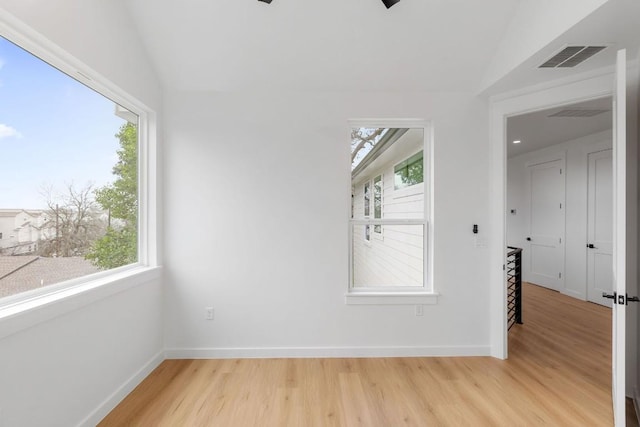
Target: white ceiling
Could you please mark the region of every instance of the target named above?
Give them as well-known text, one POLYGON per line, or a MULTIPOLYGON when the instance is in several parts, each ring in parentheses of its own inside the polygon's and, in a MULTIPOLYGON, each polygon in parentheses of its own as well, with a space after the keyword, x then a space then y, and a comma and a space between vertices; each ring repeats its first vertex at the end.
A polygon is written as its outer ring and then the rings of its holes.
POLYGON ((616 50, 627 48, 627 56, 629 60, 635 59, 640 49, 640 0, 609 0, 601 7, 517 67, 499 82, 485 92, 488 94, 496 94, 550 81, 615 65, 616 50), (573 68, 538 68, 538 66, 568 45, 604 45, 609 47, 573 68))
POLYGON ((608 97, 599 99, 573 104, 511 117, 507 121, 507 153, 509 158, 532 151, 599 132, 612 129, 612 98, 608 97), (553 114, 566 109, 589 110, 607 110, 607 112, 591 117, 547 117, 553 114), (513 140, 521 140, 520 144, 513 144, 513 140))
MULTIPOLYGON (((512 18, 523 0, 402 0, 387 11, 380 0, 275 0, 270 4, 254 0, 126 0, 127 4, 165 89, 173 90, 246 91, 295 90, 342 91, 479 91, 483 74, 494 56, 512 18)), ((616 49, 626 47, 632 60, 640 48, 640 0, 609 0, 598 9, 484 91, 485 95, 500 93, 612 65, 616 49), (607 43, 609 47, 575 68, 561 69, 538 69, 538 65, 568 44, 596 44, 607 43)))
POLYGON ((380 0, 274 0, 270 5, 256 0, 129 0, 128 3, 143 40, 164 85, 169 89, 218 91, 287 89, 291 90, 368 91, 475 90, 486 67, 520 0, 403 0, 387 11, 380 0))

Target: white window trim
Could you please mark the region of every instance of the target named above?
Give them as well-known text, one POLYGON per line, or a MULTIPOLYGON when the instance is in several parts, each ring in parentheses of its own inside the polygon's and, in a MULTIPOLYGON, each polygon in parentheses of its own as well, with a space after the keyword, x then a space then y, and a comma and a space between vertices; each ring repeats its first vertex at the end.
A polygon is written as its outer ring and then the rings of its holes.
POLYGON ((439 295, 434 286, 433 277, 434 240, 433 225, 434 218, 433 201, 434 166, 433 161, 433 128, 430 121, 419 119, 354 119, 348 121, 348 129, 357 128, 422 128, 424 137, 423 158, 425 169, 425 175, 422 183, 425 196, 424 216, 422 220, 389 220, 381 219, 377 220, 369 218, 361 220, 349 218, 349 236, 348 240, 349 250, 349 269, 347 289, 344 302, 348 305, 412 305, 417 304, 430 305, 437 304, 439 295), (419 223, 424 225, 424 278, 422 287, 353 287, 353 227, 359 224, 387 224, 396 223, 419 223))
MULTIPOLYGON (((157 234, 159 229, 157 218, 157 153, 156 140, 157 116, 153 110, 31 28, 9 14, 1 14, 0 19, 0 35, 119 105, 138 115, 138 185, 139 189, 138 200, 138 262, 125 266, 73 279, 42 288, 2 298, 0 305, 0 338, 14 329, 12 319, 21 318, 35 310, 44 309, 57 315, 80 308, 78 304, 64 304, 65 299, 72 298, 76 301, 84 301, 88 304, 96 300, 128 288, 132 288, 143 282, 160 277, 157 234), (52 304, 58 308, 52 309, 52 304)), ((43 316, 30 316, 33 321, 43 316)))

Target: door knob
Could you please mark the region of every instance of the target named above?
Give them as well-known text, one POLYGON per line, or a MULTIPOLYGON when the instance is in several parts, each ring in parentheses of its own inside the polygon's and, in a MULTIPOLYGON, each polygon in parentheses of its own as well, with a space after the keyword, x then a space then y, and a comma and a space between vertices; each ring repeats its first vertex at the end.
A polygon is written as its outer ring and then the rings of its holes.
POLYGON ((612 294, 608 294, 605 292, 603 292, 602 295, 602 297, 609 299, 613 299, 615 302, 616 297, 616 293, 615 292, 612 294))
POLYGON ((640 300, 637 296, 629 297, 627 294, 626 302, 628 305, 628 302, 639 302, 640 300))
POLYGON ((527 242, 528 241, 531 241, 532 240, 531 237, 526 237, 527 242))
POLYGON ((592 244, 587 244, 587 247, 591 249, 593 249, 596 247, 592 244))

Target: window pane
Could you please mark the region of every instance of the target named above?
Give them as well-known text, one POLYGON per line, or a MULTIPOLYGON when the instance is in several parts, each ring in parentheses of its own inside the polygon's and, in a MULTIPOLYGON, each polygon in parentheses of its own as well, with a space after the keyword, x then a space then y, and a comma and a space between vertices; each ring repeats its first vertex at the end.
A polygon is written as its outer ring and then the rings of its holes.
MULTIPOLYGON (((353 238, 353 287, 408 286, 423 286, 424 268, 423 245, 424 225, 385 225, 384 240, 372 239, 365 245, 362 239, 353 238)), ((354 227, 354 233, 360 227, 354 227)))
POLYGON ((382 176, 377 176, 374 181, 374 219, 382 219, 382 176))
POLYGON ((423 128, 388 128, 379 133, 380 137, 370 144, 362 141, 376 129, 359 128, 352 131, 352 162, 355 147, 368 147, 352 168, 351 188, 353 196, 353 212, 351 258, 352 287, 422 287, 424 283, 424 249, 423 245, 425 201, 423 186, 417 186, 412 190, 394 194, 394 186, 398 184, 406 187, 421 180, 423 166, 424 132, 423 128), (405 220, 412 220, 409 225, 405 220))
POLYGON ((421 161, 410 164, 408 167, 407 179, 408 185, 414 185, 423 182, 423 166, 422 159, 419 160, 421 161))
POLYGON ((136 262, 138 258, 138 119, 136 115, 4 39, 0 37, 0 99, 0 140, 5 158, 14 160, 2 164, 0 175, 0 298, 82 276, 136 262))
POLYGON ((364 211, 364 217, 369 217, 370 215, 370 195, 369 182, 368 182, 364 184, 364 191, 363 189, 364 195, 364 199, 363 203, 364 211))
POLYGON ((371 152, 374 148, 384 137, 388 130, 385 128, 353 128, 351 134, 351 153, 352 171, 354 171, 360 164, 371 152))
POLYGON ((403 188, 407 186, 408 176, 408 169, 405 161, 405 164, 401 167, 400 168, 396 167, 396 170, 394 178, 394 189, 398 189, 403 188))
POLYGON ((423 182, 423 152, 420 151, 394 167, 395 175, 394 184, 394 188, 398 189, 414 185, 423 182))

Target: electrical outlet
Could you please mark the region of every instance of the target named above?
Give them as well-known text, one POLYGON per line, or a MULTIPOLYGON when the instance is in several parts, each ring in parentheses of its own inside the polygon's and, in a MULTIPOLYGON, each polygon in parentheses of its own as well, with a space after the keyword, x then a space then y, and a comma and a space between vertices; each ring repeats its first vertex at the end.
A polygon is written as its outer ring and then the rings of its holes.
POLYGON ((208 320, 213 320, 214 318, 214 308, 212 307, 205 307, 205 319, 208 320))
POLYGON ((421 305, 415 305, 415 316, 423 316, 423 306, 421 305))

